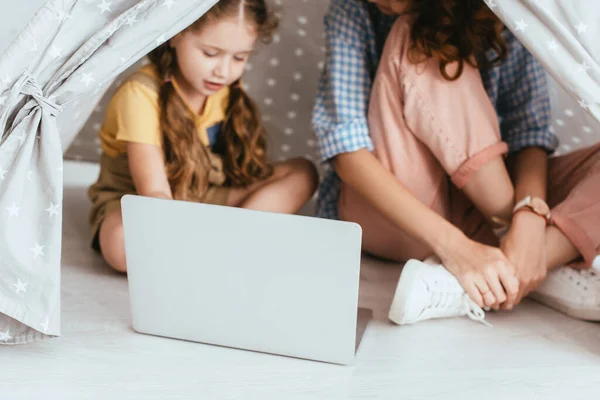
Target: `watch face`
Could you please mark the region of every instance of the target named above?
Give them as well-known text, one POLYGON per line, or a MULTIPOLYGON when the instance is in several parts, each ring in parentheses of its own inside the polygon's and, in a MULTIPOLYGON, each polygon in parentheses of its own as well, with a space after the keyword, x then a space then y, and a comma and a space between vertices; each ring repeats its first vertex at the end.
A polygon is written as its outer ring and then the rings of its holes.
POLYGON ((546 215, 550 212, 548 205, 542 200, 538 198, 535 198, 531 200, 531 206, 534 211, 539 214, 546 215))

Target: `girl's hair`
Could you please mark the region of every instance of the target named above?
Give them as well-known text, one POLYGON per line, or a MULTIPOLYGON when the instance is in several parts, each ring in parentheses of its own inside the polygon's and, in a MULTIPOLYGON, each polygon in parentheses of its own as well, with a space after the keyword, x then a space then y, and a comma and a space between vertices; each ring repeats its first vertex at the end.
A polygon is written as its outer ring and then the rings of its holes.
MULTIPOLYGON (((211 167, 209 151, 201 141, 195 126, 194 117, 170 82, 177 67, 176 53, 168 42, 156 48, 148 56, 152 64, 157 68, 162 83, 159 96, 161 109, 161 125, 167 174, 174 198, 183 200, 202 197, 208 187, 208 177, 211 167)), ((272 175, 272 168, 267 162, 267 152, 266 135, 263 127, 259 109, 246 93, 238 80, 231 85, 226 114, 221 130, 221 140, 224 145, 223 168, 228 184, 239 186, 245 186, 272 175)), ((264 0, 221 0, 186 30, 198 32, 208 23, 227 17, 242 17, 254 26, 261 41, 268 42, 278 25, 277 21, 267 8, 264 0)))
POLYGON ((482 0, 413 0, 409 12, 413 15, 411 31, 411 40, 412 44, 408 56, 410 61, 418 62, 431 57, 439 60, 441 73, 445 79, 452 81, 458 79, 464 69, 465 62, 476 68, 488 68, 502 61, 508 53, 508 47, 502 35, 503 26, 500 21, 482 0), (454 75, 448 74, 447 66, 455 62, 459 64, 454 75), (485 52, 491 49, 495 50, 496 56, 491 60, 486 57, 485 52))

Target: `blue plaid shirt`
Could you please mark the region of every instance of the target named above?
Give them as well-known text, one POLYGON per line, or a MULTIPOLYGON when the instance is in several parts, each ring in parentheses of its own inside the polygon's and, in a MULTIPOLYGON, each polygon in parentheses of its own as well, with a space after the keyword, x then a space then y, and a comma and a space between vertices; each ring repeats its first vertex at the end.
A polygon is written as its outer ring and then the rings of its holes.
MULTIPOLYGON (((341 181, 328 162, 338 154, 356 151, 363 148, 373 151, 373 145, 368 131, 367 112, 370 92, 385 42, 396 18, 380 13, 375 5, 362 0, 332 0, 324 20, 326 37, 326 61, 320 81, 312 118, 312 125, 317 137, 320 159, 329 168, 319 189, 317 216, 323 218, 338 219, 337 206, 341 181)), ((509 46, 509 56, 503 64, 481 73, 485 88, 498 114, 502 138, 508 143, 511 153, 527 147, 541 147, 552 153, 558 147, 558 140, 550 128, 551 111, 545 71, 542 67, 509 30, 505 30, 505 37, 509 46)), ((491 51, 489 57, 496 55, 491 51)))

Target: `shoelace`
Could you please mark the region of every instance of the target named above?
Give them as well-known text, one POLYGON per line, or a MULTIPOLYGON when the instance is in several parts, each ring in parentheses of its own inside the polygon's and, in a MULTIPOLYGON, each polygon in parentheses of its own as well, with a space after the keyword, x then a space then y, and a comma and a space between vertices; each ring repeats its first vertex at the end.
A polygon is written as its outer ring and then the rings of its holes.
POLYGON ((479 322, 491 328, 492 324, 485 320, 485 314, 484 310, 480 307, 469 297, 467 293, 464 293, 462 297, 463 299, 463 307, 465 307, 465 311, 467 312, 467 316, 474 321, 479 322))
POLYGON ((469 297, 467 293, 451 289, 456 285, 447 282, 435 280, 429 287, 431 296, 429 304, 427 308, 443 309, 454 310, 457 314, 461 314, 465 313, 471 320, 481 323, 489 327, 493 326, 485 320, 485 311, 480 307, 469 297))

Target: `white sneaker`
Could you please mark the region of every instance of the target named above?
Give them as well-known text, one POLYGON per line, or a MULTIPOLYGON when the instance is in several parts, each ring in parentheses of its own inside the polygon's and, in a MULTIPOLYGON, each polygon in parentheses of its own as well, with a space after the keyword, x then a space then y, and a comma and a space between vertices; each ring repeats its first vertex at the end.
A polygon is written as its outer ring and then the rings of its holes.
POLYGON ((391 321, 399 325, 410 324, 430 319, 466 316, 485 325, 492 326, 484 319, 485 313, 466 293, 456 278, 440 264, 429 259, 423 262, 414 259, 407 262, 400 277, 388 316, 391 321))
POLYGON ((593 321, 600 321, 600 273, 594 269, 584 270, 578 270, 567 267, 562 267, 551 271, 536 291, 532 292, 529 297, 541 303, 565 314, 579 319, 593 321))

